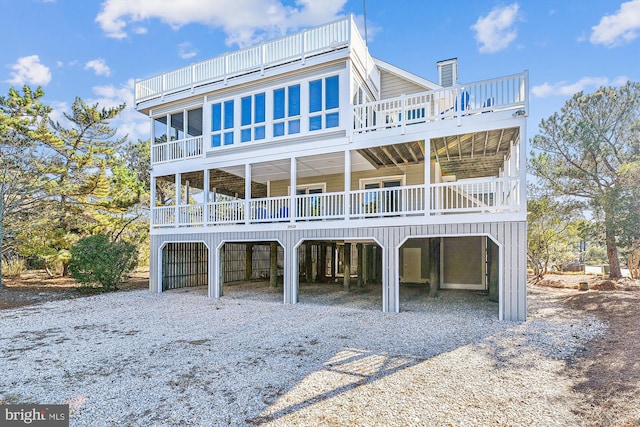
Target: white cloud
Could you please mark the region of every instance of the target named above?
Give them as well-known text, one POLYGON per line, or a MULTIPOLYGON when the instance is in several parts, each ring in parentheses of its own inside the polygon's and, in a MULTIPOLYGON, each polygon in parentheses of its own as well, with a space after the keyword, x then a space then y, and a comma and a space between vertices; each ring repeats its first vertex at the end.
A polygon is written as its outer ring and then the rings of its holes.
POLYGON ((117 137, 125 137, 127 134, 129 139, 134 141, 138 139, 149 139, 149 118, 135 110, 134 105, 134 80, 130 79, 119 86, 109 85, 96 86, 92 88, 95 95, 95 97, 86 101, 89 104, 99 103, 99 107, 114 107, 126 102, 126 108, 111 123, 112 126, 117 128, 117 137))
POLYGON ((571 96, 578 92, 591 88, 597 89, 596 88, 609 85, 620 86, 626 83, 628 79, 626 76, 619 76, 611 80, 605 77, 581 77, 578 81, 571 83, 564 81, 557 82, 551 84, 546 82, 541 85, 531 87, 531 91, 536 97, 544 98, 554 96, 571 96))
POLYGON ((15 71, 11 71, 11 78, 8 83, 19 85, 29 84, 34 85, 47 85, 51 80, 52 76, 49 68, 41 63, 38 55, 33 55, 29 56, 18 58, 17 62, 9 67, 15 71))
POLYGON ((158 19, 175 29, 187 24, 194 23, 220 28, 227 34, 227 45, 237 44, 242 47, 259 41, 263 39, 281 35, 301 27, 322 24, 338 17, 347 0, 297 0, 294 6, 285 5, 282 0, 235 0, 231 3, 218 0, 138 0, 134 2, 121 0, 105 0, 95 20, 107 36, 120 39, 128 37, 129 26, 147 20, 158 19))
POLYGON ((197 49, 192 46, 190 42, 183 42, 178 45, 180 58, 184 59, 188 59, 193 57, 197 55, 198 51, 197 49))
POLYGON ((133 32, 140 35, 147 34, 148 30, 146 27, 138 26, 133 28, 133 32))
POLYGON ((596 44, 602 44, 608 47, 613 47, 628 43, 637 38, 640 30, 640 0, 631 0, 621 4, 620 9, 613 14, 602 17, 598 25, 592 27, 592 32, 590 38, 591 43, 596 44))
POLYGON ((482 53, 495 53, 508 47, 517 37, 517 31, 514 24, 519 17, 519 6, 517 2, 507 6, 494 8, 488 15, 479 17, 477 21, 471 28, 475 33, 475 38, 480 44, 479 51, 482 53))
POLYGON ((99 58, 86 62, 84 70, 91 69, 94 71, 96 75, 109 76, 111 72, 110 68, 107 65, 104 59, 99 58))

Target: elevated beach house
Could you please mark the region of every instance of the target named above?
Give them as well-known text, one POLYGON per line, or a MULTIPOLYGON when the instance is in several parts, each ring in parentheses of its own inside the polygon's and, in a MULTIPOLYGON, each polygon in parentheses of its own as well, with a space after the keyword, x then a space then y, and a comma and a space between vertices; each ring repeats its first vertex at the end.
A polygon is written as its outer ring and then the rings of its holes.
POLYGON ((135 82, 135 107, 149 117, 151 132, 151 290, 157 292, 184 286, 207 285, 209 297, 221 297, 225 287, 237 281, 270 281, 285 304, 297 304, 307 283, 326 284, 326 290, 354 291, 358 286, 373 286, 383 311, 397 312, 403 309, 402 289, 424 289, 423 299, 446 289, 485 291, 496 302, 496 315, 501 319, 524 320, 526 316, 526 260, 525 129, 528 112, 528 72, 463 84, 458 81, 458 59, 434 62, 437 84, 371 56, 351 16, 324 25, 135 82))

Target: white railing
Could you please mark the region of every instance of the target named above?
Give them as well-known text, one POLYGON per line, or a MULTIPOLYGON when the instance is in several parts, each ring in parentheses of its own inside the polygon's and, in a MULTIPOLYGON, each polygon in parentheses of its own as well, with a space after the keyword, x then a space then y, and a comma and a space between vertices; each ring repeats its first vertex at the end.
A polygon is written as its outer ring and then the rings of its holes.
POLYGON ((229 78, 286 63, 296 59, 304 60, 308 57, 322 52, 334 50, 344 47, 349 44, 351 32, 356 32, 351 16, 327 24, 275 40, 210 59, 157 76, 135 82, 135 104, 144 101, 216 81, 225 81, 229 78))
POLYGON ((290 198, 285 196, 286 197, 274 197, 270 198, 254 199, 250 201, 251 222, 257 223, 264 222, 289 221, 289 204, 290 198))
POLYGON ((205 221, 205 204, 190 204, 188 205, 183 205, 179 206, 179 225, 196 226, 200 226, 204 225, 205 221))
POLYGON ((520 205, 520 180, 516 177, 508 177, 504 178, 491 178, 479 180, 431 184, 431 206, 430 211, 435 214, 446 213, 485 212, 512 212, 517 211, 520 205))
POLYGON ((156 227, 175 226, 176 220, 176 210, 175 206, 161 206, 159 207, 154 207, 152 210, 152 216, 151 218, 152 226, 156 227))
POLYGON ((151 147, 151 163, 157 163, 185 159, 202 156, 203 152, 203 137, 201 136, 191 138, 157 144, 153 144, 151 147))
POLYGON ((429 91, 357 105, 353 106, 354 114, 354 132, 362 132, 395 127, 403 127, 408 125, 483 113, 498 110, 524 109, 526 111, 527 106, 526 93, 528 72, 520 74, 463 85, 429 91))
POLYGON ((300 220, 335 219, 344 217, 344 193, 323 193, 321 194, 308 194, 296 196, 296 218, 300 220))
POLYGON ((352 191, 350 195, 351 217, 356 218, 364 217, 387 216, 393 216, 419 214, 425 214, 424 192, 425 188, 423 184, 414 186, 395 187, 352 191))
POLYGON ((418 185, 350 191, 347 195, 350 206, 349 213, 345 212, 345 192, 295 195, 295 211, 291 212, 290 206, 291 198, 286 196, 246 200, 221 201, 205 204, 153 207, 152 212, 152 227, 183 226, 212 226, 230 224, 254 224, 298 221, 341 220, 406 216, 475 213, 498 213, 519 212, 521 208, 520 179, 516 177, 492 178, 432 184, 428 187, 430 202, 427 208, 425 186, 418 185))
POLYGON ((245 200, 232 200, 230 201, 222 201, 209 203, 207 211, 207 224, 217 225, 226 224, 242 223, 245 219, 245 200))

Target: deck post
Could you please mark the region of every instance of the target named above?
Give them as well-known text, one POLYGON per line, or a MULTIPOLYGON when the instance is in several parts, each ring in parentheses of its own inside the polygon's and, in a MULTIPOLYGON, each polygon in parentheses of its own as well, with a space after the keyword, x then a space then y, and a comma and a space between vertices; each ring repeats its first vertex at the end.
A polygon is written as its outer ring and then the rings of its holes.
POLYGON ((251 280, 252 276, 252 260, 253 248, 253 244, 249 243, 245 245, 245 280, 247 281, 251 280))
POLYGON ((210 189, 210 171, 207 167, 203 171, 203 205, 204 203, 203 211, 204 209, 203 217, 203 221, 205 226, 209 224, 210 220, 209 215, 210 189))
POLYGON ((357 248, 357 259, 358 257, 357 266, 357 286, 362 287, 364 283, 364 260, 363 255, 364 257, 363 244, 358 242, 356 246, 357 248))
POLYGON ((343 284, 345 292, 350 292, 350 282, 351 260, 351 243, 345 242, 344 247, 344 258, 343 262, 344 272, 344 280, 343 284))
POLYGON ((250 224, 251 218, 252 217, 251 212, 251 205, 250 207, 251 199, 251 166, 248 162, 245 166, 245 222, 247 225, 250 224))
POLYGON ((336 255, 337 245, 335 242, 331 244, 331 259, 330 263, 331 267, 331 277, 332 281, 335 281, 336 275, 336 255))
POLYGON ((298 215, 297 211, 296 202, 297 178, 297 159, 294 157, 292 157, 290 163, 290 199, 289 204, 290 206, 289 211, 289 215, 290 221, 293 225, 295 223, 295 219, 298 215))
POLYGON ((327 247, 325 242, 320 242, 318 246, 319 250, 317 273, 317 281, 322 282, 326 282, 326 251, 327 247))
POLYGON ((181 174, 176 172, 175 177, 175 222, 179 227, 180 221, 180 204, 182 203, 181 186, 181 174))
POLYGON ((350 196, 351 186, 351 155, 350 150, 346 149, 344 153, 345 158, 344 159, 345 164, 344 165, 344 208, 345 210, 344 215, 346 220, 350 220, 351 206, 350 208, 351 200, 350 196))
POLYGON ((312 242, 308 241, 304 243, 305 253, 305 283, 309 283, 313 282, 312 261, 312 250, 311 243, 312 242))
POLYGON ((429 286, 429 297, 437 297, 438 289, 440 281, 440 238, 430 238, 429 241, 429 269, 430 273, 429 286))

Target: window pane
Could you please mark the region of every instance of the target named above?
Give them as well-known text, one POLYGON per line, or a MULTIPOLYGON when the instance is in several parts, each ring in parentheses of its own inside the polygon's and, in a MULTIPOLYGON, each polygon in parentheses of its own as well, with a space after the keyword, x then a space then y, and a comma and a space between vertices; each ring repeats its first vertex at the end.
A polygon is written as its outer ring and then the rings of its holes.
POLYGON ((241 126, 244 126, 249 125, 252 123, 251 114, 251 97, 249 96, 247 97, 243 97, 241 100, 241 126))
POLYGON ((234 102, 235 101, 231 100, 230 101, 226 101, 224 104, 224 128, 226 129, 230 129, 234 127, 234 102))
POLYGON ((297 120, 293 120, 289 121, 289 130, 288 134, 296 134, 300 132, 300 121, 298 118, 297 120))
POLYGON ((322 125, 322 116, 313 116, 315 117, 310 117, 309 122, 309 130, 312 131, 321 129, 322 125))
POLYGON ((218 135, 213 135, 212 138, 211 146, 213 147, 217 147, 221 146, 221 138, 220 134, 216 134, 218 135))
POLYGON ((296 116, 300 114, 300 85, 292 85, 294 86, 289 86, 288 91, 289 98, 288 107, 288 117, 296 116))
POLYGON ((244 142, 251 141, 251 128, 247 128, 249 129, 245 129, 241 130, 241 142, 244 142))
POLYGON ((280 119, 285 117, 285 92, 284 88, 280 89, 274 90, 274 119, 280 119))
POLYGON ((202 136, 202 119, 203 111, 201 107, 197 109, 187 111, 188 128, 188 132, 187 136, 189 137, 202 136))
POLYGON ((184 117, 183 112, 179 112, 181 113, 176 113, 171 115, 171 122, 170 135, 172 140, 184 139, 184 117))
POLYGON ((254 116, 254 123, 261 123, 265 122, 265 93, 255 94, 254 101, 255 105, 254 116))
POLYGON ((333 76, 325 79, 325 85, 326 109, 331 109, 339 107, 339 81, 338 76, 333 76))
POLYGON ((154 142, 157 144, 167 142, 167 120, 166 116, 165 116, 154 119, 154 142))
POLYGON ((309 112, 314 113, 312 112, 317 112, 322 110, 322 80, 316 80, 309 83, 309 112))
POLYGON ((224 145, 232 145, 233 143, 233 132, 228 132, 224 134, 224 145))
POLYGON ((265 139, 265 126, 260 126, 255 128, 255 134, 254 139, 257 140, 265 139))
POLYGON ((217 131, 221 130, 222 123, 221 108, 221 103, 217 103, 212 105, 212 131, 217 131))
POLYGON ((339 126, 339 113, 335 112, 337 113, 331 113, 326 115, 326 128, 337 127, 339 126))
POLYGON ((284 135, 284 122, 279 122, 281 123, 275 123, 273 127, 273 136, 275 137, 284 135))

